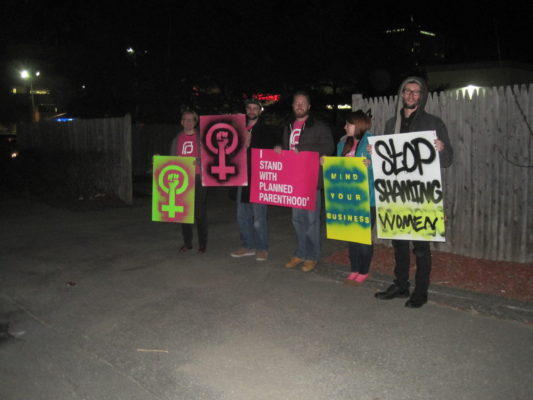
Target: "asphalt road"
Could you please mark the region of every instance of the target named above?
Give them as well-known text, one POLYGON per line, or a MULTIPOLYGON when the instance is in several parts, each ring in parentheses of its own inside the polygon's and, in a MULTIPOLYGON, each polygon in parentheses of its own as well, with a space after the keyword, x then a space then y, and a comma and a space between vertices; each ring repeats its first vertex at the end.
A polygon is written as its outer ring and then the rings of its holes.
MULTIPOLYGON (((181 240, 177 225, 150 222, 150 206, 144 201, 133 207, 77 212, 4 196, 1 201, 0 262, 0 312, 14 337, 0 339, 0 400, 178 399, 356 399, 367 400, 436 399, 533 399, 533 325, 461 311, 432 301, 417 311, 403 307, 404 300, 380 301, 373 298, 374 287, 345 287, 338 279, 318 272, 306 273, 283 268, 295 245, 288 209, 270 208, 271 258, 263 263, 252 258, 232 259, 228 253, 239 245, 234 206, 221 191, 212 191, 210 201, 210 237, 207 254, 177 253, 181 240)), ((324 254, 341 245, 324 239, 324 254)))

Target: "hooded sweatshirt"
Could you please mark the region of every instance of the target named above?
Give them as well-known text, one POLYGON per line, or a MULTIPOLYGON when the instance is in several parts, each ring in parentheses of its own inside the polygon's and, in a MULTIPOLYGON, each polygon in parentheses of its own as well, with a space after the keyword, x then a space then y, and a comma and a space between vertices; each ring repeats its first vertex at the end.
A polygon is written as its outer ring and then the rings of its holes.
MULTIPOLYGON (((354 157, 364 157, 371 160, 371 156, 367 149, 368 143, 369 145, 368 138, 374 135, 369 132, 365 132, 360 140, 355 153, 354 157)), ((374 182, 373 169, 371 164, 367 168, 370 200, 370 206, 375 208, 375 199, 374 182)), ((340 140, 337 146, 337 155, 338 157, 342 156, 342 152, 347 138, 349 136, 345 135, 340 140)))
POLYGON ((409 77, 402 82, 399 88, 398 94, 398 98, 395 116, 387 121, 385 127, 384 134, 395 134, 409 132, 427 131, 436 130, 437 138, 444 143, 444 149, 439 154, 440 164, 441 168, 447 168, 452 164, 453 158, 453 149, 448 134, 447 129, 443 121, 438 117, 426 112, 425 108, 428 96, 428 90, 425 80, 419 77, 409 77), (419 101, 418 107, 411 117, 412 119, 407 130, 402 130, 401 128, 403 103, 401 95, 404 87, 407 83, 418 83, 421 88, 421 95, 419 101))

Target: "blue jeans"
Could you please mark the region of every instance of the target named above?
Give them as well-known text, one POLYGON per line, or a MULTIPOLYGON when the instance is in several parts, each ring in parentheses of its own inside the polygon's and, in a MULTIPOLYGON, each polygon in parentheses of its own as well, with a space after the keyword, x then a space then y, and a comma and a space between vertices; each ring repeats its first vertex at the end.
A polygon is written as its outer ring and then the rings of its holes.
POLYGON ((295 208, 292 209, 292 221, 297 237, 297 248, 294 254, 297 257, 305 260, 318 261, 320 257, 320 234, 321 198, 321 192, 319 189, 316 194, 316 206, 314 211, 295 208))
POLYGON ((263 204, 245 203, 241 201, 241 196, 242 188, 239 186, 237 196, 237 218, 239 226, 241 243, 243 248, 250 249, 254 249, 259 251, 268 249, 267 205, 263 204))
MULTIPOLYGON (((368 274, 373 254, 373 244, 368 245, 366 244, 351 242, 348 243, 350 265, 351 263, 351 272, 357 272, 360 274, 368 274)), ((375 208, 373 205, 370 209, 371 229, 374 227, 376 216, 375 208)))

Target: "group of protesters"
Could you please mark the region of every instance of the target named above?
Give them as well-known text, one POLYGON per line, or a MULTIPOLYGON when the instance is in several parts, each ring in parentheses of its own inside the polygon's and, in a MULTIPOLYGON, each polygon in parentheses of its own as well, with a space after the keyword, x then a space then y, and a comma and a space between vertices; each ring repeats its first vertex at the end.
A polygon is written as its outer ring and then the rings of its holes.
MULTIPOLYGON (((341 157, 364 157, 368 173, 371 228, 375 223, 376 215, 371 158, 372 148, 367 139, 372 136, 370 111, 357 110, 348 114, 344 128, 345 134, 335 146, 332 133, 327 124, 314 117, 311 111, 311 98, 306 92, 296 92, 293 96, 291 117, 282 126, 280 139, 277 129, 266 124, 261 117, 263 106, 257 99, 252 98, 245 101, 246 126, 247 136, 245 142, 248 154, 248 171, 251 170, 251 149, 273 149, 280 154, 282 150, 298 152, 309 151, 318 153, 322 164, 323 157, 335 155, 341 157)), ((425 81, 418 77, 409 77, 400 85, 396 113, 386 124, 384 134, 394 134, 423 131, 436 131, 435 149, 439 151, 441 168, 451 165, 453 158, 453 152, 445 124, 440 118, 425 112, 428 91, 425 81)), ((406 307, 418 308, 427 303, 431 269, 431 253, 429 241, 392 240, 395 262, 393 283, 384 291, 375 293, 377 299, 388 300, 396 298, 407 298, 406 307), (416 269, 414 290, 410 291, 409 275, 410 257, 411 241, 416 262, 416 269)), ((254 257, 258 261, 267 261, 269 248, 268 242, 267 205, 250 202, 251 174, 248 174, 248 186, 238 186, 236 195, 237 213, 241 245, 238 249, 230 253, 231 257, 254 257)), ((286 264, 286 268, 301 267, 302 272, 310 272, 315 268, 320 258, 322 192, 323 181, 321 171, 316 184, 316 202, 313 210, 292 208, 292 222, 296 236, 297 248, 286 264)), ((171 143, 170 155, 199 157, 200 151, 199 145, 198 116, 194 111, 184 111, 181 117, 182 130, 171 143)), ((368 278, 373 252, 373 244, 348 242, 348 252, 350 260, 350 272, 344 281, 348 285, 359 286, 368 278)), ((201 182, 200 171, 197 162, 195 201, 195 222, 198 232, 198 252, 206 252, 208 231, 207 224, 207 193, 201 182)), ((180 251, 185 252, 192 249, 193 224, 182 224, 183 242, 180 251)))

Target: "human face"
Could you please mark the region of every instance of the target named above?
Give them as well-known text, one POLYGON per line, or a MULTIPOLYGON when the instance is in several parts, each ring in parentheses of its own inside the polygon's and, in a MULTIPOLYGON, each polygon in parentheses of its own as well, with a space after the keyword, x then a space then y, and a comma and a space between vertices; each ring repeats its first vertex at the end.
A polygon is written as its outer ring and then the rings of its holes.
POLYGON ((356 125, 348 122, 345 123, 344 129, 347 135, 353 137, 355 134, 356 129, 356 125))
POLYGON ((182 115, 181 124, 182 125, 185 132, 192 132, 194 129, 196 125, 196 120, 194 114, 186 113, 182 115))
POLYGON ((297 119, 302 119, 308 116, 311 106, 306 96, 302 95, 296 95, 293 100, 292 107, 294 114, 297 119))
POLYGON ((421 86, 416 83, 409 83, 404 86, 401 94, 404 106, 404 108, 411 109, 415 109, 418 107, 421 96, 421 86))
POLYGON ((251 103, 246 105, 246 116, 248 121, 253 121, 258 119, 261 114, 262 110, 260 106, 256 104, 251 103))

